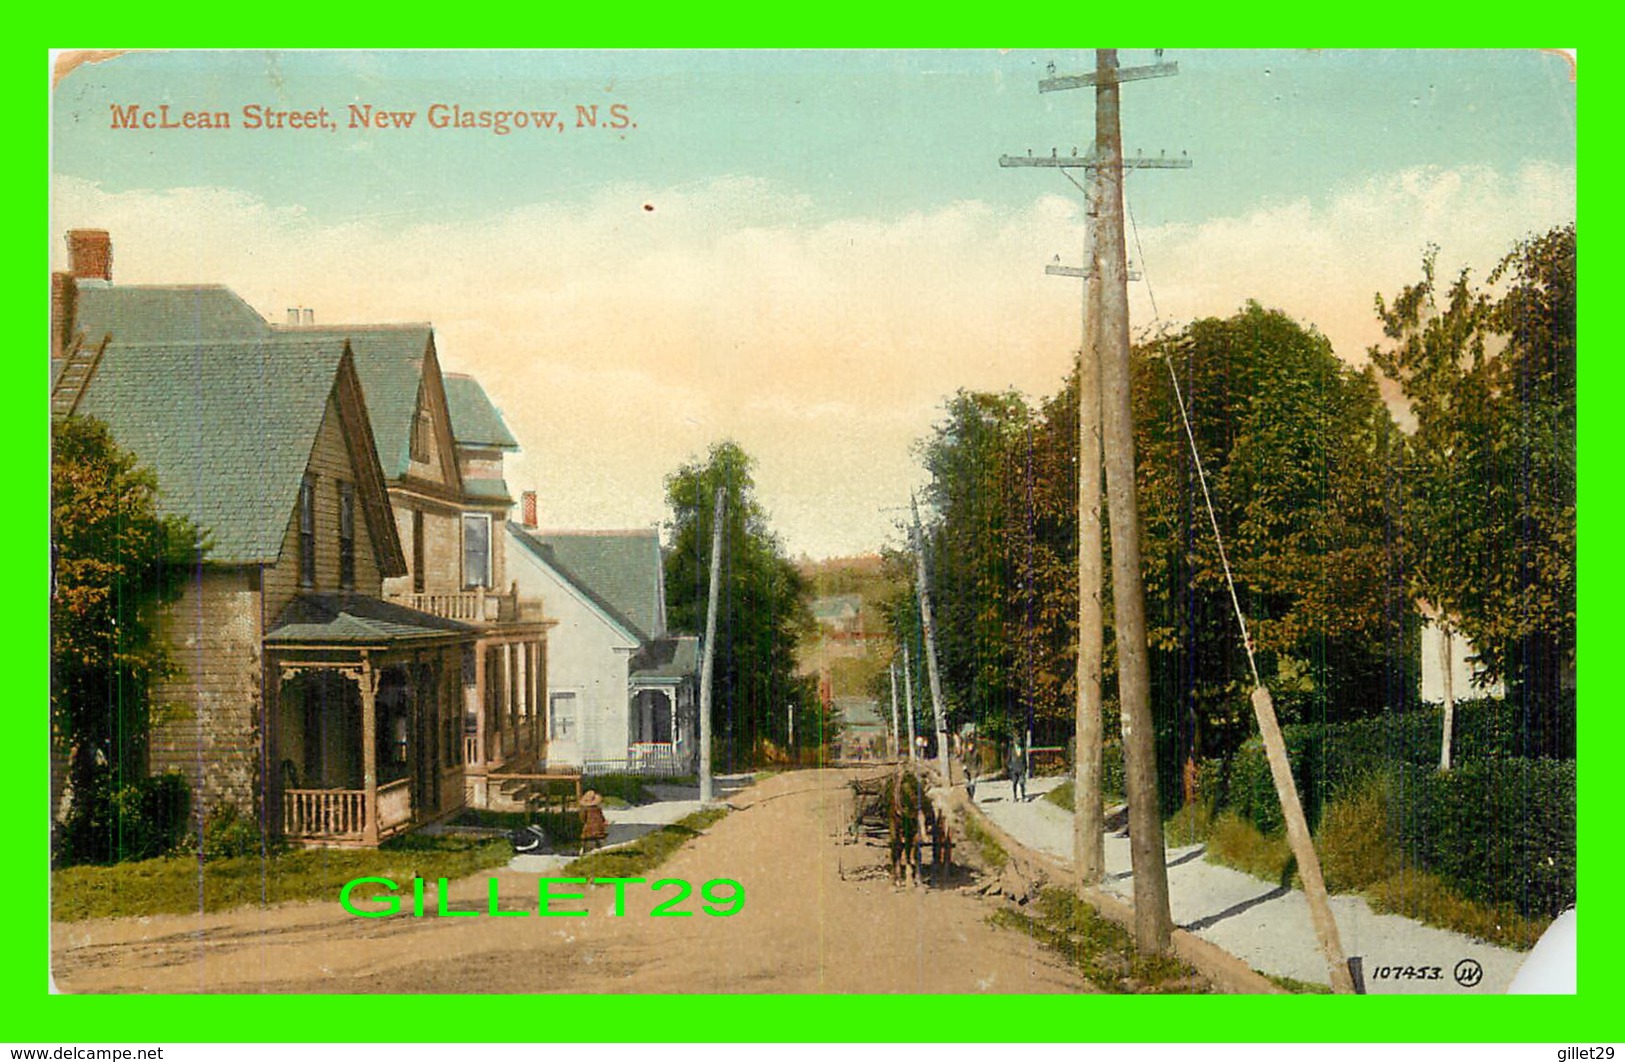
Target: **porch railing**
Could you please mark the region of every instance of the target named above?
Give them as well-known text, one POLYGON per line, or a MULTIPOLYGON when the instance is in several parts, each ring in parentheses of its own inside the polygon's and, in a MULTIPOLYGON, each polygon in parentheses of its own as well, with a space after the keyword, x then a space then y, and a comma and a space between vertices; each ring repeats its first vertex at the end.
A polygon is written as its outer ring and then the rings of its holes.
POLYGON ((391 595, 387 600, 447 619, 478 623, 512 622, 518 617, 517 585, 505 593, 479 588, 469 591, 410 593, 391 595))
POLYGON ((409 825, 412 819, 409 778, 403 778, 380 787, 377 792, 380 837, 387 836, 409 825))
POLYGON ((365 832, 365 791, 344 789, 302 790, 289 789, 283 793, 284 820, 283 831, 288 838, 326 838, 361 839, 365 832))
MULTIPOLYGON (((283 834, 290 839, 360 841, 366 838, 366 790, 357 789, 290 790, 283 793, 283 834)), ((410 779, 404 778, 380 787, 378 791, 378 837, 382 839, 402 830, 412 823, 410 779)))

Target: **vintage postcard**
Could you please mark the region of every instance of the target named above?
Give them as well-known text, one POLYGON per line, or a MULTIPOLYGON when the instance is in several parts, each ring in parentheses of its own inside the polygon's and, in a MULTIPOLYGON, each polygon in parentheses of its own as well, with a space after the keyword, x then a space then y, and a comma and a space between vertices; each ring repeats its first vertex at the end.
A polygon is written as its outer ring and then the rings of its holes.
POLYGON ((59 993, 1443 994, 1576 990, 1576 77, 1572 52, 1054 51, 64 51, 53 56, 51 135, 51 972, 59 993))

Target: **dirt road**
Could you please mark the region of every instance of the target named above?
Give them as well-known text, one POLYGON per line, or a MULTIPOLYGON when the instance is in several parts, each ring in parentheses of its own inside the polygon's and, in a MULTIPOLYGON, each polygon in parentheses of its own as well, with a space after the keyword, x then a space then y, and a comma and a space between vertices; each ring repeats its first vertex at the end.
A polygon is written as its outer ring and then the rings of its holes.
POLYGON ((503 869, 451 884, 450 909, 487 909, 489 877, 495 876, 501 910, 530 912, 528 917, 436 917, 432 886, 424 917, 356 918, 331 900, 210 914, 54 924, 53 969, 58 989, 70 992, 1066 992, 1090 991, 1078 974, 1022 935, 987 924, 993 902, 951 889, 895 889, 882 866, 883 851, 875 845, 845 844, 847 772, 826 770, 776 775, 729 798, 736 810, 673 856, 654 876, 692 881, 697 893, 681 905, 692 917, 654 918, 648 912, 673 890, 654 897, 645 885, 627 887, 624 917, 613 917, 614 888, 593 886, 585 903, 554 903, 552 909, 589 908, 586 918, 537 917, 538 876, 503 869), (735 878, 747 889, 744 908, 729 918, 703 914, 698 886, 713 878, 735 878))

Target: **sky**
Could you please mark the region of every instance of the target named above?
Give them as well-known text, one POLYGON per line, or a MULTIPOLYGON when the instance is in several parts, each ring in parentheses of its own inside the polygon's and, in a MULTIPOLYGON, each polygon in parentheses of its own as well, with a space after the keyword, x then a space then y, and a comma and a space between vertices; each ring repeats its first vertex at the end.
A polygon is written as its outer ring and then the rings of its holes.
MULTIPOLYGON (((544 526, 639 527, 665 519, 664 476, 726 437, 755 457, 757 493, 789 553, 824 558, 899 544, 897 513, 924 478, 913 451, 955 389, 1018 389, 1038 399, 1060 386, 1080 335, 1081 284, 1044 274, 1044 264, 1080 258, 1083 196, 1060 171, 999 167, 999 156, 1086 150, 1093 137, 1093 92, 1037 92, 1040 77, 1093 69, 1093 53, 1057 51, 817 52, 144 52, 80 64, 53 87, 50 266, 65 267, 64 230, 105 227, 113 234, 115 283, 225 283, 274 322, 291 306, 312 308, 317 323, 432 321, 443 368, 478 376, 524 449, 507 460, 511 489, 536 489, 544 526), (555 113, 545 129, 436 128, 452 109, 555 113), (185 112, 228 115, 230 128, 117 128, 123 116, 161 116, 182 124, 185 112), (325 111, 331 128, 249 128, 249 113, 325 111), (351 116, 415 112, 410 128, 379 128, 351 116)), ((1427 245, 1438 245, 1441 271, 1486 274, 1517 240, 1575 219, 1575 83, 1568 58, 1540 52, 1166 52, 1180 73, 1123 86, 1124 150, 1189 155, 1192 169, 1133 171, 1126 181, 1135 333, 1235 311, 1251 298, 1319 329, 1352 364, 1382 339, 1373 300, 1417 279, 1427 245)), ((1123 66, 1153 61, 1152 53, 1127 51, 1123 66)))

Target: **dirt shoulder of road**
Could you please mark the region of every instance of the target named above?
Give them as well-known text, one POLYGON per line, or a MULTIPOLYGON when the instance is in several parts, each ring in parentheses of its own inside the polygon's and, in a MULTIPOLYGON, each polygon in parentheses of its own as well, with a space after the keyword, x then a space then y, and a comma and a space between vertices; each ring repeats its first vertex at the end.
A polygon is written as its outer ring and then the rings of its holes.
MULTIPOLYGON (((1175 928, 1172 935, 1173 953, 1210 982, 1217 992, 1241 994, 1282 994, 1284 990, 1231 954, 1183 929, 1175 928)), ((974 816, 980 827, 997 840, 1017 866, 1024 877, 1044 880, 1052 884, 1065 885, 1073 880, 1072 870, 1042 851, 1027 847, 1005 830, 968 798, 962 788, 954 788, 949 797, 951 805, 961 815, 974 816)), ((1098 887, 1078 890, 1080 896, 1102 916, 1131 931, 1134 927, 1133 907, 1098 887)))

